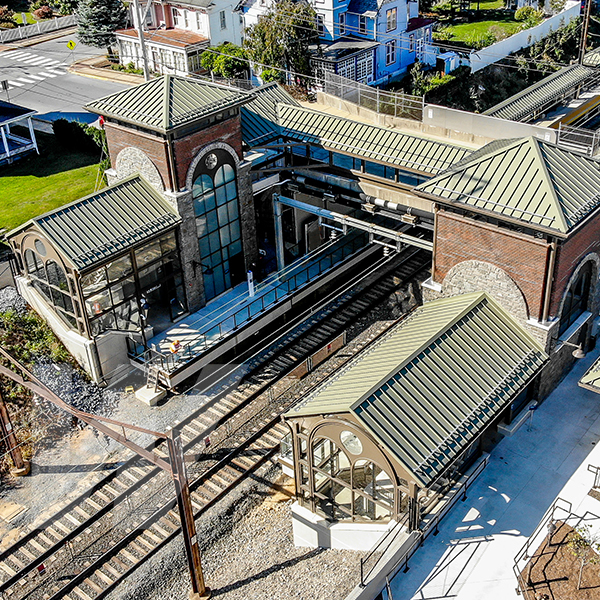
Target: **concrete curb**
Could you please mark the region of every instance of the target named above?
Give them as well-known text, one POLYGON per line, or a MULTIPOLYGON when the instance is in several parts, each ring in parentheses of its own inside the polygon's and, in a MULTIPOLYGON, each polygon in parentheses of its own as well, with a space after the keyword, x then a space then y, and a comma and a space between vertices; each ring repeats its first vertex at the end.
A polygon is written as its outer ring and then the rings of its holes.
POLYGON ((17 49, 18 48, 31 46, 58 38, 66 35, 73 34, 77 31, 77 26, 62 29, 46 34, 37 35, 27 39, 20 40, 16 42, 9 42, 0 44, 0 53, 5 51, 17 49))
POLYGON ((98 65, 106 62, 104 56, 83 59, 75 62, 68 67, 68 72, 78 75, 91 78, 128 84, 131 85, 136 85, 144 81, 143 76, 134 74, 126 73, 99 66, 98 65))

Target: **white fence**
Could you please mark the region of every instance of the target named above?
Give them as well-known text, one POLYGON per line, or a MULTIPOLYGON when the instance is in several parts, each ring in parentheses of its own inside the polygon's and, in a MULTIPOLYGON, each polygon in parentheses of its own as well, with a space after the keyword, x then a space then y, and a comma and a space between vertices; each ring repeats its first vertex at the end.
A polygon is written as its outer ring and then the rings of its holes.
POLYGON ((36 23, 20 27, 0 31, 0 43, 12 42, 42 34, 62 29, 76 25, 76 20, 74 14, 69 16, 59 17, 49 20, 39 21, 36 23))
POLYGON ((560 13, 549 18, 537 26, 521 31, 504 40, 477 51, 473 50, 469 55, 469 59, 472 72, 478 71, 492 64, 501 60, 512 53, 529 46, 547 36, 552 32, 567 25, 572 19, 580 16, 581 3, 578 1, 569 1, 565 10, 560 13))

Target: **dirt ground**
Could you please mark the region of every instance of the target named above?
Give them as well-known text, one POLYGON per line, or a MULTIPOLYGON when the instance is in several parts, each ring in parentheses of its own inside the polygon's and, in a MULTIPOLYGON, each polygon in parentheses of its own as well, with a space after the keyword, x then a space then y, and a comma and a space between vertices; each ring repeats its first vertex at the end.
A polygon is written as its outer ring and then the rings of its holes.
MULTIPOLYGON (((569 525, 559 521, 550 543, 547 535, 543 543, 537 550, 521 573, 522 581, 529 584, 523 591, 524 600, 600 600, 600 564, 586 564, 583 569, 581 588, 577 589, 581 561, 573 554, 568 545, 569 540, 578 533, 569 525)), ((600 559, 597 554, 593 553, 596 560, 600 559)))

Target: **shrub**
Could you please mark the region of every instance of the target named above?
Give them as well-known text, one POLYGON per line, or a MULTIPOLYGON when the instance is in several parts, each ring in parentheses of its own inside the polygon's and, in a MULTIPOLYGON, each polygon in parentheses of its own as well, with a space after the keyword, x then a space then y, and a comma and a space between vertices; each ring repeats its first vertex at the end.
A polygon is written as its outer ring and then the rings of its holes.
POLYGON ((72 150, 93 154, 97 154, 99 145, 94 138, 94 134, 90 134, 87 130, 89 127, 74 121, 68 121, 64 119, 59 119, 53 122, 53 131, 58 143, 72 150))
POLYGON ((16 25, 14 18, 14 11, 7 6, 0 6, 0 22, 4 28, 9 24, 16 25))
POLYGON ((49 0, 32 0, 29 4, 29 8, 30 12, 33 12, 43 6, 49 6, 49 0))
POLYGON ((433 39, 437 41, 449 41, 453 39, 453 34, 448 27, 440 27, 438 30, 433 32, 433 39))
POLYGON ((540 23, 544 19, 544 14, 542 10, 537 10, 531 6, 524 6, 516 11, 514 17, 516 21, 520 21, 524 23, 527 27, 531 27, 540 23))
POLYGON ((48 6, 41 6, 40 8, 36 9, 33 13, 34 18, 40 20, 53 18, 53 9, 48 6))

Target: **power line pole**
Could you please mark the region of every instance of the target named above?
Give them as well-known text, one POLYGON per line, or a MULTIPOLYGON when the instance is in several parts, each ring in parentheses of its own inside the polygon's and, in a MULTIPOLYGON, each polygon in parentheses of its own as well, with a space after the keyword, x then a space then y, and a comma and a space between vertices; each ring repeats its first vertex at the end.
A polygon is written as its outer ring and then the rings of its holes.
POLYGON ((587 42, 589 23, 591 12, 591 8, 593 0, 586 0, 585 4, 585 8, 582 25, 582 29, 579 48, 579 55, 578 62, 581 66, 583 63, 587 42))
POLYGON ((178 432, 173 430, 167 435, 97 415, 93 415, 75 408, 61 399, 7 352, 0 347, 0 353, 21 371, 21 376, 0 363, 0 374, 18 383, 130 449, 171 475, 175 485, 180 519, 192 585, 190 600, 198 600, 210 598, 211 593, 204 583, 194 518, 182 447, 178 432), (158 439, 167 441, 170 462, 165 461, 153 452, 128 439, 125 432, 126 428, 151 435, 158 439), (121 429, 122 434, 114 430, 107 424, 116 425, 121 429))
POLYGON ((142 54, 143 68, 145 82, 150 80, 150 74, 148 64, 148 59, 144 36, 142 17, 140 13, 139 0, 133 0, 134 14, 134 19, 136 23, 136 26, 142 54))
POLYGON ((0 389, 0 431, 3 440, 7 446, 12 459, 14 468, 10 472, 16 476, 22 476, 27 475, 30 471, 30 463, 23 459, 21 450, 13 428, 9 413, 0 389))

